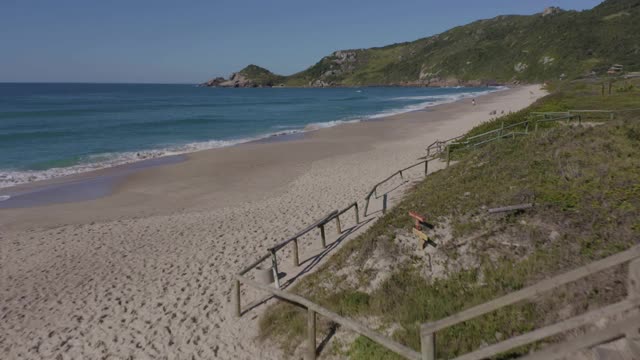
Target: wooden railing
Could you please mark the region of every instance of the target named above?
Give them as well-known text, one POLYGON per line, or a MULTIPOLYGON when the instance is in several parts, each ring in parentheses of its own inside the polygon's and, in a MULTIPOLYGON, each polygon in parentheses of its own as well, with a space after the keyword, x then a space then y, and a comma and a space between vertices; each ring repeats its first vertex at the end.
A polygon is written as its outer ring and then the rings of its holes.
POLYGON ((305 353, 305 359, 310 360, 316 359, 316 316, 321 315, 342 326, 370 339, 392 351, 408 359, 416 360, 420 360, 420 354, 414 350, 406 346, 396 342, 368 328, 364 325, 353 320, 345 318, 311 301, 300 296, 270 287, 240 275, 236 275, 236 281, 243 283, 268 293, 273 296, 284 300, 293 304, 307 309, 307 349, 305 353))
MULTIPOLYGON (((383 180, 374 185, 370 191, 365 198, 364 216, 367 216, 371 197, 375 195, 376 198, 378 198, 377 189, 383 184, 398 176, 404 181, 404 172, 424 164, 424 176, 428 176, 428 166, 429 162, 434 160, 437 158, 435 157, 429 157, 419 162, 399 170, 394 173, 383 180)), ((386 213, 387 205, 387 195, 386 192, 383 196, 383 203, 382 214, 386 213)))
POLYGON ((568 123, 576 118, 580 124, 582 121, 582 115, 578 114, 572 114, 569 112, 531 112, 527 120, 505 126, 504 120, 499 128, 469 137, 458 137, 435 143, 446 144, 445 148, 446 154, 446 167, 450 165, 452 152, 458 148, 477 147, 504 138, 514 138, 517 136, 530 134, 529 126, 532 122, 534 125, 534 132, 538 132, 538 127, 540 123, 566 120, 568 123), (519 127, 523 129, 520 131, 515 130, 519 127))
POLYGON ((293 245, 293 265, 297 267, 300 264, 299 259, 299 238, 317 228, 320 230, 322 248, 326 248, 326 242, 325 225, 334 219, 336 220, 336 228, 339 235, 341 232, 341 227, 339 217, 339 211, 335 210, 324 217, 288 239, 268 249, 272 260, 272 269, 276 288, 280 288, 279 278, 278 276, 277 251, 283 248, 291 242, 293 245))
POLYGON ((293 266, 299 266, 298 239, 316 228, 320 228, 321 247, 326 248, 326 242, 325 225, 335 219, 338 236, 342 233, 342 225, 340 221, 340 216, 354 208, 356 225, 360 223, 358 203, 354 202, 342 210, 335 210, 288 239, 283 241, 268 249, 269 252, 243 269, 235 276, 234 281, 233 297, 235 314, 238 317, 242 316, 242 307, 240 286, 244 284, 261 291, 268 293, 272 296, 307 309, 307 349, 305 358, 309 360, 316 359, 316 319, 318 315, 323 316, 338 324, 369 338, 392 351, 409 359, 420 360, 419 353, 372 330, 360 323, 343 317, 301 296, 280 290, 276 252, 291 243, 294 243, 293 254, 293 266), (272 261, 271 269, 274 277, 275 288, 249 278, 245 275, 261 263, 269 259, 270 257, 272 261))
MULTIPOLYGON (((244 284, 296 305, 307 309, 307 349, 305 358, 311 360, 316 358, 316 316, 321 315, 367 338, 408 359, 436 360, 435 338, 438 331, 521 301, 531 298, 541 293, 626 262, 631 262, 629 266, 629 298, 623 301, 499 343, 456 358, 455 360, 478 360, 498 354, 520 346, 532 343, 559 333, 586 325, 600 318, 622 313, 640 305, 640 246, 553 278, 482 305, 477 306, 444 319, 421 325, 421 354, 378 333, 355 321, 343 317, 305 298, 281 290, 278 275, 277 251, 293 242, 293 266, 299 266, 299 238, 317 228, 320 230, 321 246, 326 249, 325 225, 335 219, 338 236, 343 232, 339 216, 351 209, 355 209, 356 224, 360 223, 358 203, 356 201, 344 209, 333 211, 295 235, 268 249, 267 253, 243 269, 235 276, 233 296, 235 313, 239 318, 242 314, 242 307, 240 286, 244 284), (270 257, 272 261, 271 270, 274 278, 275 288, 244 276, 270 257)), ((573 110, 569 112, 541 113, 532 113, 528 120, 506 126, 502 123, 500 128, 467 138, 460 136, 443 141, 437 140, 426 148, 427 154, 424 160, 397 171, 385 179, 375 184, 365 198, 364 216, 367 216, 371 196, 378 196, 377 191, 380 186, 397 176, 404 180, 404 172, 424 164, 424 176, 428 175, 428 164, 446 151, 448 168, 452 148, 458 146, 477 146, 502 138, 529 134, 529 124, 534 121, 536 132, 538 122, 582 119, 581 114, 595 111, 573 110), (524 127, 524 131, 514 131, 519 126, 524 127)), ((576 341, 551 347, 526 358, 530 359, 553 359, 558 354, 577 350, 611 340, 637 329, 640 323, 640 317, 634 317, 595 335, 591 334, 576 341)), ((387 207, 387 193, 383 193, 383 214, 387 207)))
POLYGON ((427 153, 426 157, 436 156, 444 151, 448 144, 449 143, 454 142, 464 137, 464 135, 461 135, 456 137, 445 140, 444 141, 438 140, 435 141, 426 148, 427 153))
POLYGON ((470 137, 460 136, 445 140, 437 140, 427 147, 427 157, 431 156, 435 156, 446 152, 446 158, 447 168, 450 164, 452 151, 457 148, 474 146, 475 147, 500 139, 530 134, 529 126, 532 122, 534 126, 534 133, 538 131, 539 124, 547 122, 567 121, 567 123, 577 119, 578 123, 582 123, 583 116, 592 116, 595 114, 601 114, 606 116, 612 120, 620 113, 640 111, 640 107, 634 109, 612 110, 571 110, 559 112, 531 112, 527 120, 517 123, 505 126, 503 121, 500 128, 492 130, 470 137), (519 126, 523 126, 525 131, 517 131, 511 130, 519 126))
MULTIPOLYGON (((628 250, 595 262, 491 301, 468 309, 443 319, 421 325, 421 348, 422 360, 436 360, 436 348, 435 341, 437 332, 452 326, 465 322, 507 306, 529 299, 564 285, 581 279, 601 271, 629 262, 628 293, 627 299, 614 304, 563 321, 483 348, 456 358, 454 360, 478 360, 497 355, 512 349, 539 341, 557 334, 589 324, 599 319, 622 314, 632 309, 640 307, 640 244, 628 250)), ((539 356, 535 353, 526 359, 556 359, 575 351, 606 342, 622 336, 632 328, 636 330, 640 328, 640 318, 636 317, 634 322, 627 321, 616 324, 602 334, 588 334, 588 341, 581 340, 558 345, 541 351, 539 356)))

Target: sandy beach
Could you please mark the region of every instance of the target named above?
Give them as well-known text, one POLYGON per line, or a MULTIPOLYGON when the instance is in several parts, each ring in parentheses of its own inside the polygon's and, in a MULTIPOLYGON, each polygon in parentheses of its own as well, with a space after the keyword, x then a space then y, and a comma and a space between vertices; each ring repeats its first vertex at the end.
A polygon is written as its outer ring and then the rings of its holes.
MULTIPOLYGON (((474 107, 470 99, 377 120, 349 124, 318 130, 287 141, 265 141, 189 154, 184 161, 146 168, 114 178, 108 195, 92 200, 15 209, 0 209, 0 319, 0 358, 7 359, 213 359, 255 359, 282 358, 277 349, 256 343, 257 319, 265 306, 254 309, 240 319, 233 317, 230 302, 231 276, 275 244, 331 211, 363 199, 371 186, 401 167, 413 164, 425 154, 425 147, 434 141, 452 138, 491 118, 490 111, 518 111, 546 94, 538 85, 519 87, 479 97, 474 107)), ((317 243, 303 242, 302 252, 305 257, 318 252, 317 243)), ((76 180, 109 175, 113 168, 76 176, 76 180)), ((402 193, 401 189, 392 196, 392 204, 402 193)), ((422 179, 419 170, 410 179, 422 179)), ((282 261, 290 263, 286 250, 282 261)), ((21 186, 27 190, 39 183, 21 186)), ((56 179, 53 185, 70 179, 56 179)))

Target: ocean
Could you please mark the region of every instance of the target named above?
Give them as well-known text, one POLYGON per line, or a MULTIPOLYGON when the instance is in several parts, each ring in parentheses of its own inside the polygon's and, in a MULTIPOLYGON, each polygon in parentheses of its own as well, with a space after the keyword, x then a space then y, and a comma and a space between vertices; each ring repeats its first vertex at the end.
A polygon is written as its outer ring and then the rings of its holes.
POLYGON ((153 158, 233 145, 274 136, 306 132, 347 122, 363 121, 416 110, 469 97, 474 97, 500 88, 413 88, 391 87, 357 88, 253 88, 249 89, 205 88, 188 85, 126 84, 5 84, 0 84, 0 188, 28 182, 98 169, 153 158))

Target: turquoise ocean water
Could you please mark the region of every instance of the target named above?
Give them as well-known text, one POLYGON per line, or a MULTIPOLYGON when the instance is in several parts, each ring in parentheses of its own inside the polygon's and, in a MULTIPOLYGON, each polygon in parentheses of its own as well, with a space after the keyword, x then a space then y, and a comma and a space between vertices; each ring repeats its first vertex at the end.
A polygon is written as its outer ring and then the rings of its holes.
POLYGON ((303 132, 351 121, 361 121, 419 109, 468 97, 474 97, 497 88, 398 88, 394 87, 309 89, 277 88, 238 89, 204 88, 188 85, 104 84, 8 84, 0 84, 0 187, 97 169, 157 157, 232 145, 266 137, 303 132))

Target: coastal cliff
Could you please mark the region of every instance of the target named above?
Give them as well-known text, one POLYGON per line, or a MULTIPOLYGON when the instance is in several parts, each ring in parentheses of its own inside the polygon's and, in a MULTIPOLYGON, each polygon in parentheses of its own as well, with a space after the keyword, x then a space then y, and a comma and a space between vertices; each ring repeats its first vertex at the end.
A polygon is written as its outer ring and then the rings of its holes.
POLYGON ((533 15, 507 15, 478 21, 451 29, 443 33, 413 41, 366 49, 339 50, 332 53, 305 70, 288 76, 276 75, 261 67, 251 65, 227 79, 217 78, 202 84, 206 86, 239 87, 274 86, 324 87, 353 86, 477 86, 501 83, 537 82, 561 78, 574 78, 595 74, 604 74, 612 64, 623 64, 626 70, 640 71, 640 22, 636 21, 640 16, 640 0, 607 0, 592 9, 579 12, 552 7, 533 15))

